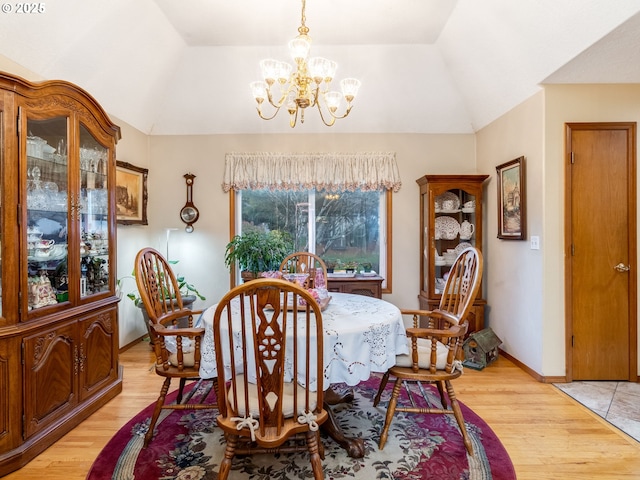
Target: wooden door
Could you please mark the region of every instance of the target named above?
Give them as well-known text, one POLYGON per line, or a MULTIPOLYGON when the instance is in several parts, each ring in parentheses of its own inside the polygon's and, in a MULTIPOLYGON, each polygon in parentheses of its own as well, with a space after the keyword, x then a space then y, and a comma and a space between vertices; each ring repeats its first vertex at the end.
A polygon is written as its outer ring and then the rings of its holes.
POLYGON ((636 331, 636 209, 635 156, 636 128, 634 123, 581 124, 567 124, 567 217, 566 221, 567 329, 567 363, 569 380, 635 380, 637 350, 636 331))

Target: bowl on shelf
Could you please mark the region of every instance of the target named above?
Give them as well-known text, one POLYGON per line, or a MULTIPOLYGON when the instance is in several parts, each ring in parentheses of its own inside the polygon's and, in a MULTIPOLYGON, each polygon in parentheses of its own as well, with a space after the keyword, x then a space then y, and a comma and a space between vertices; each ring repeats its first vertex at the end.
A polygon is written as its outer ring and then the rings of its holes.
POLYGON ((458 212, 460 208, 461 202, 459 197, 453 192, 447 191, 435 197, 435 209, 440 212, 449 213, 458 212))

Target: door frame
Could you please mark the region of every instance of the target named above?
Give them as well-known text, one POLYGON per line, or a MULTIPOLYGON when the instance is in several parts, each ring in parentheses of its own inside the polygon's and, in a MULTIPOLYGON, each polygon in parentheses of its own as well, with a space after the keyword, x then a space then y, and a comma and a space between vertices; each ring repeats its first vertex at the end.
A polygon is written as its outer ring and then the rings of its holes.
POLYGON ((565 127, 565 196, 564 233, 565 243, 564 247, 565 259, 565 358, 566 381, 571 382, 573 378, 573 354, 572 341, 573 323, 572 300, 572 241, 571 218, 572 206, 571 202, 572 182, 571 168, 572 164, 571 135, 573 130, 619 130, 623 129, 628 131, 627 146, 627 193, 629 201, 628 218, 629 231, 628 244, 630 273, 629 278, 629 381, 638 382, 638 321, 637 306, 638 302, 637 269, 637 223, 636 148, 637 141, 636 122, 566 122, 565 127))

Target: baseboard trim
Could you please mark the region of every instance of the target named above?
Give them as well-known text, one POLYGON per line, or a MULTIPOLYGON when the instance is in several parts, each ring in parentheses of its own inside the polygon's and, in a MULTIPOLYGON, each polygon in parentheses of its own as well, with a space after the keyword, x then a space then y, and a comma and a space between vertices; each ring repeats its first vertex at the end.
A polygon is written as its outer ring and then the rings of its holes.
POLYGON ((534 378, 536 380, 542 383, 563 383, 567 382, 566 376, 554 376, 550 377, 542 376, 522 362, 508 353, 503 351, 502 349, 499 349, 500 354, 511 361, 517 366, 534 378))
POLYGON ((124 346, 119 349, 119 353, 122 353, 148 338, 148 334, 143 335, 124 346))

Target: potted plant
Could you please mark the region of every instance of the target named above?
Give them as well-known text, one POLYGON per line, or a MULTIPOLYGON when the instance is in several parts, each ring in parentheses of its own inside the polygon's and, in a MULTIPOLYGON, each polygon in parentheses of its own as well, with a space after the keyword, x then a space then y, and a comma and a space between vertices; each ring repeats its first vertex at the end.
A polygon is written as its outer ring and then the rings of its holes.
MULTIPOLYGON (((192 304, 198 299, 202 300, 206 300, 206 297, 202 295, 194 285, 186 281, 184 276, 175 276, 178 283, 178 288, 182 298, 184 308, 191 308, 192 304)), ((145 323, 145 325, 149 326, 149 317, 139 294, 137 290, 126 294, 127 298, 133 301, 136 306, 141 309, 145 323)), ((120 298, 122 295, 122 287, 124 280, 129 278, 135 280, 135 271, 129 276, 119 278, 116 283, 118 295, 120 298)), ((179 261, 169 261, 170 264, 175 264, 179 261)))
MULTIPOLYGON (((197 298, 201 300, 206 300, 206 297, 203 296, 193 284, 187 282, 184 276, 175 276, 178 283, 178 288, 182 297, 183 305, 187 307, 194 303, 197 298)), ((117 291, 119 297, 122 297, 122 287, 124 280, 129 279, 135 280, 135 271, 131 275, 119 278, 116 283, 117 291)), ((133 291, 126 294, 127 298, 133 301, 136 306, 142 307, 141 297, 137 291, 133 291)), ((169 263, 175 264, 178 261, 170 261, 169 263)))
POLYGON ((327 273, 334 273, 337 263, 335 260, 324 260, 327 268, 327 273))
POLYGON ((371 272, 372 268, 372 263, 370 262, 364 262, 360 264, 360 265, 365 273, 371 272))
POLYGON ((358 263, 355 261, 349 261, 344 263, 344 268, 346 272, 347 273, 354 273, 358 266, 358 263))
POLYGON ((235 264, 239 267, 245 280, 249 278, 257 278, 261 272, 278 270, 285 257, 293 252, 294 247, 292 239, 288 233, 278 230, 274 230, 266 232, 252 230, 236 236, 227 244, 225 252, 225 265, 231 269, 235 264))

